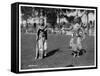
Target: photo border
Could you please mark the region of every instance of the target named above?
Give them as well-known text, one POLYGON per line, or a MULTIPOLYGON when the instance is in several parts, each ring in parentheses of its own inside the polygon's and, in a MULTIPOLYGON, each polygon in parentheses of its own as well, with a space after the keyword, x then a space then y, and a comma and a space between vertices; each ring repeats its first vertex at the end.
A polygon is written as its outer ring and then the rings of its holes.
MULTIPOLYGON (((19 28, 19 18, 18 19, 18 21, 15 22, 18 22, 18 23, 15 24, 18 24, 18 25, 17 29, 18 27, 17 31, 18 29, 17 36, 18 34, 17 38, 18 42, 19 43, 15 44, 19 46, 18 48, 20 48, 17 50, 18 52, 18 73, 26 73, 30 72, 28 73, 33 72, 45 72, 56 71, 60 71, 73 70, 77 70, 90 69, 97 69, 98 64, 96 63, 98 63, 97 59, 98 61, 97 56, 98 58, 97 53, 98 48, 97 50, 98 47, 98 42, 97 44, 98 41, 97 36, 98 38, 97 34, 98 36, 97 30, 98 32, 97 28, 98 30, 98 23, 97 25, 98 20, 97 16, 98 18, 98 14, 97 11, 98 13, 98 8, 97 7, 87 6, 80 6, 72 5, 68 5, 54 4, 48 4, 34 3, 29 3, 19 2, 15 3, 18 5, 18 11, 17 9, 18 13, 18 17, 19 17, 19 8, 20 5, 34 5, 43 6, 47 6, 51 7, 49 6, 62 7, 69 7, 74 8, 72 7, 77 8, 81 8, 94 9, 96 10, 96 38, 95 36, 96 40, 96 45, 95 49, 96 53, 95 56, 96 54, 95 58, 96 56, 96 62, 95 60, 96 64, 95 65, 97 66, 92 67, 88 67, 90 66, 84 68, 80 68, 70 67, 69 69, 65 68, 64 67, 60 69, 59 67, 58 69, 56 68, 51 69, 45 68, 48 70, 35 70, 37 69, 34 70, 32 69, 28 71, 27 70, 21 71, 19 65, 20 67, 19 62, 20 58, 19 57, 19 51, 21 50, 19 50, 21 47, 18 45, 20 44, 19 39, 19 34, 20 28, 19 30, 20 26, 19 28)), ((83 65, 83 67, 84 67, 84 66, 83 65)))

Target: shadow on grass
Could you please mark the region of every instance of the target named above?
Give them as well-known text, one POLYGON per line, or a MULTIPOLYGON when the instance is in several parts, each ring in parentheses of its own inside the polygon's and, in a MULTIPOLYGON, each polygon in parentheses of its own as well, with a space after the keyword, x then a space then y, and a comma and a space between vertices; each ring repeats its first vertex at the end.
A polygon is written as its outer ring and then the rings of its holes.
POLYGON ((74 67, 74 65, 70 64, 72 65, 68 65, 64 67, 74 67))
POLYGON ((61 50, 59 48, 54 50, 53 50, 49 52, 48 52, 46 57, 52 56, 53 55, 57 52, 61 50))

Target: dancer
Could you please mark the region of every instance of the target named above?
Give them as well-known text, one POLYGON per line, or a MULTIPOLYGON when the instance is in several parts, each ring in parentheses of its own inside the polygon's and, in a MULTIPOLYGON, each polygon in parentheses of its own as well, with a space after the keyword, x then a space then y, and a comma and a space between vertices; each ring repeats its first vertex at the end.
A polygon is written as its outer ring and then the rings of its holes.
POLYGON ((36 52, 36 58, 35 58, 36 60, 39 56, 39 59, 42 59, 45 55, 46 57, 47 44, 47 27, 44 22, 44 19, 42 17, 40 20, 40 23, 37 30, 37 39, 36 52))

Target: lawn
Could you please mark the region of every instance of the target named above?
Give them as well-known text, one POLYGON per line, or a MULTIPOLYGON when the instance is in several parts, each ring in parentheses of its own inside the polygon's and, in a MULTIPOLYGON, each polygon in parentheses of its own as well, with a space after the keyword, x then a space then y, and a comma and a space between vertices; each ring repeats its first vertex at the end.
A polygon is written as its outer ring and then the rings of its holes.
POLYGON ((48 35, 48 44, 47 57, 46 57, 43 59, 39 60, 35 60, 35 58, 36 50, 35 52, 36 47, 35 49, 36 45, 36 36, 32 34, 23 34, 22 32, 21 37, 21 69, 27 69, 42 68, 47 68, 62 67, 67 67, 82 66, 87 66, 94 65, 94 37, 88 37, 84 40, 82 42, 83 48, 86 49, 86 54, 83 55, 78 58, 73 58, 72 54, 71 56, 72 51, 68 48, 69 44, 69 43, 71 36, 66 35, 62 35, 52 34, 48 35))

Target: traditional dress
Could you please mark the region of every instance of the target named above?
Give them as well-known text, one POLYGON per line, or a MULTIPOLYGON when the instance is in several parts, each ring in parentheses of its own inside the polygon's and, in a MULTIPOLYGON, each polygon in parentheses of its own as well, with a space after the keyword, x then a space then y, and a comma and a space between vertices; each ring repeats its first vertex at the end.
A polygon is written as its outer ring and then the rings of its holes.
POLYGON ((40 23, 37 30, 37 47, 36 47, 38 52, 37 55, 39 54, 39 59, 42 59, 45 55, 46 57, 47 44, 47 29, 45 28, 47 28, 44 23, 45 22, 41 23, 40 23))

